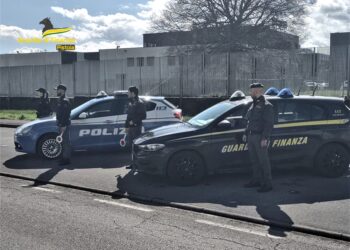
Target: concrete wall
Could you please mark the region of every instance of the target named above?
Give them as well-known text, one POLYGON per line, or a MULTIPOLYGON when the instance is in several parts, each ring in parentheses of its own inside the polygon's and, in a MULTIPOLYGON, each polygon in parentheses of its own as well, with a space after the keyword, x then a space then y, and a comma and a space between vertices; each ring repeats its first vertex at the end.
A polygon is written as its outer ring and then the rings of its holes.
POLYGON ((32 53, 10 54, 4 54, 0 55, 0 67, 6 67, 25 66, 40 65, 44 65, 61 64, 61 53, 59 52, 46 52, 44 53, 32 53))

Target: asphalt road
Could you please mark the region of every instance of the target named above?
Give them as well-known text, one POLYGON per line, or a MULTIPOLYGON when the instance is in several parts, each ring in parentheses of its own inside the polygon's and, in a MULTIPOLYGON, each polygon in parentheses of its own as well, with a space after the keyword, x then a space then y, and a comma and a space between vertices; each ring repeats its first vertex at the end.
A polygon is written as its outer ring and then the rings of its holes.
POLYGON ((0 177, 1 195, 0 200, 0 248, 8 250, 13 249, 124 249, 283 249, 349 249, 350 243, 297 233, 289 232, 281 238, 280 234, 286 234, 264 226, 236 221, 219 217, 195 213, 167 207, 136 203, 126 199, 113 199, 108 196, 98 195, 76 190, 49 185, 41 186, 33 186, 31 182, 4 177, 0 177))
POLYGON ((0 128, 0 156, 1 160, 0 173, 7 173, 29 177, 37 180, 52 181, 103 190, 110 192, 123 193, 189 205, 237 215, 247 216, 264 220, 282 222, 287 225, 304 226, 344 234, 350 235, 350 174, 340 178, 331 179, 314 176, 312 172, 294 169, 288 170, 274 170, 273 174, 274 184, 274 189, 271 193, 259 194, 253 189, 246 189, 242 187, 249 177, 247 173, 240 173, 210 177, 202 184, 191 187, 178 187, 170 185, 165 179, 130 173, 125 167, 130 161, 129 154, 112 152, 104 153, 78 152, 73 155, 72 164, 67 168, 58 167, 56 162, 43 160, 34 156, 15 152, 13 142, 13 135, 14 129, 6 128, 0 128))

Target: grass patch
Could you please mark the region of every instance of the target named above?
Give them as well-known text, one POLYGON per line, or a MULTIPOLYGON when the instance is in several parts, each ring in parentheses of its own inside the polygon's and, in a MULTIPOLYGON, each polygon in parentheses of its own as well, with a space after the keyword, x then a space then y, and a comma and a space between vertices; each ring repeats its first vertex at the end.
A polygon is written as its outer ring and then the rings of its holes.
POLYGON ((34 110, 0 110, 0 119, 17 120, 35 120, 36 118, 36 111, 34 110))

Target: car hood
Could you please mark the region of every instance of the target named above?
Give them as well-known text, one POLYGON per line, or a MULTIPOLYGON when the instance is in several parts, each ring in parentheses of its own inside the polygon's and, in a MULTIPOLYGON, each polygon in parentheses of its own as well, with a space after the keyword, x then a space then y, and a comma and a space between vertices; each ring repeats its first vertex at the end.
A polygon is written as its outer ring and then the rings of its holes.
POLYGON ((188 133, 198 130, 199 129, 187 123, 176 123, 178 124, 174 124, 161 127, 148 131, 145 133, 135 141, 135 144, 153 143, 156 142, 165 141, 169 139, 173 139, 188 133))
POLYGON ((48 116, 50 117, 40 118, 37 119, 26 123, 17 128, 16 131, 29 126, 34 126, 47 125, 51 125, 56 124, 56 116, 48 116))

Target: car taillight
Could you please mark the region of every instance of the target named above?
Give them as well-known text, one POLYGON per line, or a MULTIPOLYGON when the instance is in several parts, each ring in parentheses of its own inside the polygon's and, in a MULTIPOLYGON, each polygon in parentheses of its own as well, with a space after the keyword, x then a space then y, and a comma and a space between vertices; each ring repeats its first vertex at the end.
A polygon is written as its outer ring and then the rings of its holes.
POLYGON ((182 120, 182 110, 176 110, 174 113, 175 118, 182 120))

